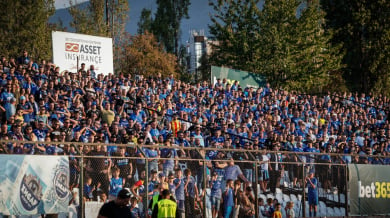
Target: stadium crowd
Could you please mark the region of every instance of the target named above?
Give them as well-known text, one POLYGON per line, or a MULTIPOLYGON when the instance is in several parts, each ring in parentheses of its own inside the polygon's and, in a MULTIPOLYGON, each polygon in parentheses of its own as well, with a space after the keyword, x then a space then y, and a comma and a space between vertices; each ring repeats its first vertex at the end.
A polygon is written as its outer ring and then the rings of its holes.
MULTIPOLYGON (((113 198, 122 187, 129 187, 140 205, 146 201, 145 185, 149 186, 149 200, 161 183, 167 183, 178 204, 188 217, 195 214, 195 204, 202 197, 209 195, 209 205, 205 205, 215 218, 221 204, 225 218, 230 216, 225 213, 232 213, 236 217, 254 217, 255 206, 251 189, 255 173, 252 165, 244 162, 254 160, 244 152, 224 151, 219 149, 240 149, 244 151, 254 151, 255 157, 264 162, 259 167, 260 187, 263 193, 274 192, 286 170, 294 186, 303 185, 301 171, 292 165, 284 165, 283 161, 294 162, 302 161, 307 163, 322 162, 390 164, 390 131, 388 116, 389 99, 385 96, 345 93, 328 94, 320 96, 303 94, 271 88, 269 84, 261 88, 241 87, 237 81, 232 84, 220 79, 213 85, 206 81, 195 84, 188 84, 176 79, 171 75, 165 79, 160 75, 146 78, 141 75, 109 74, 99 74, 92 65, 88 67, 82 64, 78 72, 66 72, 49 62, 33 60, 25 50, 19 58, 1 57, 0 66, 1 79, 0 114, 1 118, 0 139, 7 140, 46 142, 70 142, 103 143, 99 146, 60 144, 6 143, 0 149, 0 153, 17 154, 72 155, 84 154, 91 157, 86 164, 84 192, 85 199, 113 198), (195 161, 191 164, 180 161, 181 157, 210 160, 206 167, 208 172, 207 183, 210 193, 203 189, 203 161, 195 161), (164 145, 164 148, 120 147, 117 144, 164 145), (183 147, 197 147, 216 148, 210 150, 188 151, 183 147), (280 155, 279 151, 299 152, 303 155, 280 155), (244 187, 239 198, 237 192, 241 186, 240 181, 244 182, 244 187), (330 153, 343 154, 342 159, 334 158, 330 153), (146 168, 144 156, 151 158, 146 168), (95 156, 113 156, 111 158, 91 158, 95 156), (240 212, 235 210, 237 204, 242 205, 240 212), (149 177, 148 183, 144 185, 145 174, 149 177)), ((71 158, 71 187, 79 186, 80 166, 77 158, 71 158)), ((338 185, 326 182, 328 175, 335 173, 327 170, 316 169, 325 189, 338 185)), ((314 170, 314 166, 309 166, 307 171, 314 170)), ((139 217, 143 216, 139 205, 139 217)), ((273 215, 263 211, 265 216, 273 215)))

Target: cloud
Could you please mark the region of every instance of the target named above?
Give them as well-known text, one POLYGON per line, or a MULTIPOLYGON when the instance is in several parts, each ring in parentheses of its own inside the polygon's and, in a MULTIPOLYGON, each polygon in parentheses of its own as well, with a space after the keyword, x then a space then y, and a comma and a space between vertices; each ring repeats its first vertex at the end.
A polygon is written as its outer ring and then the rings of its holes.
MULTIPOLYGON (((58 9, 66 8, 70 6, 69 0, 55 0, 55 8, 58 9)), ((72 2, 76 2, 78 4, 88 1, 89 0, 72 0, 72 2)))

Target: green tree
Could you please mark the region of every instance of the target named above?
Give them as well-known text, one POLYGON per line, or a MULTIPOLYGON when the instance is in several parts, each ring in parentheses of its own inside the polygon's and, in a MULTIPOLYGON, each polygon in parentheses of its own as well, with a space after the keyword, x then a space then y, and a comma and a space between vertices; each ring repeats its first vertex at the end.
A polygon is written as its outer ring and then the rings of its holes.
POLYGON ((168 53, 164 50, 162 45, 158 43, 154 35, 150 33, 146 32, 144 34, 134 35, 136 36, 127 35, 121 46, 124 48, 124 63, 126 64, 123 69, 123 73, 140 74, 146 76, 154 76, 158 74, 165 76, 169 75, 176 72, 177 67, 177 63, 176 58, 173 54, 168 53))
POLYGON ((88 34, 89 35, 105 36, 105 37, 109 36, 108 30, 109 26, 107 22, 108 19, 106 15, 106 9, 105 0, 90 0, 85 8, 80 7, 77 3, 70 0, 71 7, 69 7, 69 12, 73 18, 70 24, 76 31, 76 33, 88 34))
POLYGON ((261 16, 261 35, 260 40, 261 44, 259 52, 260 53, 259 66, 261 72, 276 86, 282 86, 296 90, 317 92, 326 87, 330 87, 328 83, 334 80, 332 77, 337 77, 337 72, 341 72, 341 61, 340 48, 337 44, 332 47, 330 42, 331 34, 324 31, 324 13, 321 9, 318 0, 305 1, 291 0, 277 0, 273 1, 266 1, 261 16))
POLYGON ((129 5, 128 0, 115 0, 110 3, 111 17, 111 23, 110 27, 111 37, 113 38, 114 60, 115 71, 117 72, 123 70, 122 66, 125 66, 124 60, 124 56, 122 56, 123 52, 123 48, 121 46, 121 42, 126 39, 126 25, 129 18, 128 13, 129 15, 129 5))
POLYGON ((116 67, 115 71, 120 71, 124 65, 122 57, 123 49, 120 45, 125 38, 125 27, 128 20, 129 5, 127 0, 90 0, 87 6, 83 8, 70 0, 71 7, 68 9, 73 19, 70 25, 75 29, 77 33, 99 36, 110 37, 113 39, 114 65, 116 67))
POLYGON ((138 34, 142 34, 146 32, 146 31, 151 32, 152 30, 152 22, 153 22, 152 18, 152 14, 151 10, 147 9, 144 8, 141 13, 140 19, 138 23, 137 24, 138 28, 137 30, 138 34))
POLYGON ((339 77, 340 67, 340 50, 338 46, 331 46, 330 41, 331 34, 323 30, 324 14, 319 6, 319 2, 315 0, 308 2, 301 0, 280 0, 266 1, 259 10, 259 1, 253 0, 223 0, 211 4, 216 12, 212 17, 213 23, 210 27, 210 31, 216 38, 218 43, 215 43, 211 59, 213 65, 230 67, 235 69, 244 70, 264 75, 273 86, 305 91, 319 91, 323 88, 329 87, 329 82, 339 77))
MULTIPOLYGON (((205 81, 209 81, 211 77, 211 71, 210 58, 208 54, 206 53, 204 53, 201 57, 199 61, 200 62, 200 66, 198 67, 197 71, 200 75, 200 81, 205 81)), ((198 82, 200 82, 199 81, 195 81, 198 82)))
POLYGON ((213 50, 210 61, 213 65, 220 66, 224 66, 236 69, 244 70, 252 72, 258 72, 256 61, 259 43, 260 32, 260 26, 259 19, 260 11, 256 5, 259 4, 259 0, 222 0, 216 2, 210 1, 210 4, 214 11, 211 17, 212 24, 209 26, 210 32, 216 39, 217 43, 212 44, 213 50))
POLYGON ((57 25, 49 24, 48 21, 49 17, 54 14, 55 9, 54 6, 54 0, 28 0, 24 1, 2 0, 0 2, 0 6, 2 9, 0 12, 0 53, 4 55, 19 56, 21 53, 21 49, 26 49, 35 60, 42 59, 50 59, 52 55, 51 35, 51 31, 55 29, 57 25))
POLYGON ((352 90, 366 92, 370 91, 383 92, 390 94, 390 84, 388 79, 390 75, 390 46, 389 42, 390 38, 390 1, 384 0, 371 1, 367 0, 341 0, 337 1, 320 1, 326 13, 326 27, 334 31, 332 42, 337 43, 341 42, 346 53, 342 61, 346 66, 344 73, 344 77, 352 90))
POLYGON ((177 57, 179 54, 179 49, 180 27, 180 23, 183 18, 189 18, 188 13, 188 8, 190 4, 190 0, 157 0, 157 9, 152 25, 152 31, 157 38, 159 42, 162 42, 166 50, 167 51, 176 55, 177 57))

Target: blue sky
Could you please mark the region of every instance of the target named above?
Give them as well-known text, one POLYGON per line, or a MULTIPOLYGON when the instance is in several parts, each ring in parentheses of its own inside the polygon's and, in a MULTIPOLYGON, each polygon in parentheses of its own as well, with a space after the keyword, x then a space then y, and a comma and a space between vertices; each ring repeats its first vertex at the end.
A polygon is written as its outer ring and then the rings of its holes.
MULTIPOLYGON (((191 0, 191 4, 189 7, 189 13, 190 19, 183 19, 181 25, 181 43, 185 44, 185 43, 189 38, 189 32, 192 30, 204 30, 207 37, 208 33, 208 25, 210 22, 209 12, 210 14, 211 9, 208 5, 208 0, 191 0)), ((156 0, 128 0, 130 9, 129 14, 129 19, 126 26, 126 31, 132 34, 136 34, 137 30, 137 23, 139 20, 141 12, 143 8, 147 8, 155 11, 157 7, 156 0)), ((69 13, 64 9, 70 6, 69 0, 55 0, 55 6, 57 10, 61 11, 61 12, 52 17, 52 21, 56 22, 61 18, 67 28, 69 22, 71 18, 69 13)), ((87 0, 72 0, 74 3, 78 4, 89 1, 87 0)))
MULTIPOLYGON (((69 5, 69 0, 55 0, 55 7, 56 9, 60 9, 69 7, 70 3, 69 5)), ((71 2, 74 2, 78 4, 78 3, 82 3, 87 1, 89 0, 74 0, 71 2)))

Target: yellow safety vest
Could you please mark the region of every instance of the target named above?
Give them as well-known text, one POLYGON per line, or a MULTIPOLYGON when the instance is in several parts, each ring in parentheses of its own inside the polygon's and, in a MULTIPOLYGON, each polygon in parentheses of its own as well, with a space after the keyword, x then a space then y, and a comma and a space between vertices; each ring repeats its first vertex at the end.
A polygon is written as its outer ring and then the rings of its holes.
POLYGON ((158 202, 159 194, 157 193, 153 195, 152 200, 152 212, 155 206, 158 202))
POLYGON ((158 213, 157 217, 160 218, 176 218, 176 209, 177 205, 174 201, 167 199, 162 199, 157 203, 158 207, 158 213))

